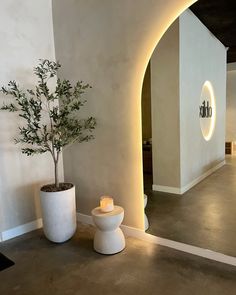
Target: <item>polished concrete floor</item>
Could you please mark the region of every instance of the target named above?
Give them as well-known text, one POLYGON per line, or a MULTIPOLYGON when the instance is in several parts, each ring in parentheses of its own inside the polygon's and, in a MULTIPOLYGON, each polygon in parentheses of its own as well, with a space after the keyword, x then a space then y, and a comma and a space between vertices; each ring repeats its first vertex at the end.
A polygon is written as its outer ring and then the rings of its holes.
POLYGON ((181 196, 167 193, 155 192, 150 189, 150 177, 146 176, 146 193, 149 197, 146 213, 150 223, 150 227, 147 232, 157 236, 197 246, 219 252, 236 257, 236 156, 228 156, 226 159, 226 164, 214 173, 181 196))
POLYGON ((5 270, 0 273, 0 294, 5 295, 17 294, 22 295, 85 295, 111 295, 116 294, 129 295, 152 295, 156 294, 165 295, 236 295, 236 268, 231 266, 211 261, 178 251, 131 238, 127 238, 127 248, 119 254, 108 256, 101 255, 93 251, 93 242, 94 228, 87 226, 79 225, 79 229, 76 234, 70 241, 63 244, 53 244, 45 239, 41 230, 33 232, 0 244, 0 251, 15 261, 15 265, 5 270))

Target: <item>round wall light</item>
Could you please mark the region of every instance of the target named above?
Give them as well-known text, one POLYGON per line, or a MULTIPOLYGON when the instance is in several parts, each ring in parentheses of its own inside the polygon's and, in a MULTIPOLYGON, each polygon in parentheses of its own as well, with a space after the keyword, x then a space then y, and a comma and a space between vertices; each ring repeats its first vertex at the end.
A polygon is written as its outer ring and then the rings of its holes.
POLYGON ((200 100, 199 113, 200 126, 201 128, 202 134, 205 140, 208 141, 210 140, 214 132, 216 117, 216 108, 214 92, 213 87, 210 81, 205 81, 202 88, 200 100))

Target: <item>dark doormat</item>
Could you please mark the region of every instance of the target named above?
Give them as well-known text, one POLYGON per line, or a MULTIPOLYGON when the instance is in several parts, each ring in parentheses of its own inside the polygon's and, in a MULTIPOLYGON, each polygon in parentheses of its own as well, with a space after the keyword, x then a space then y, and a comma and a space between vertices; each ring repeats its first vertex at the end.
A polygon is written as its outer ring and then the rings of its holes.
POLYGON ((9 259, 1 253, 0 254, 0 271, 1 271, 15 264, 14 262, 9 259))

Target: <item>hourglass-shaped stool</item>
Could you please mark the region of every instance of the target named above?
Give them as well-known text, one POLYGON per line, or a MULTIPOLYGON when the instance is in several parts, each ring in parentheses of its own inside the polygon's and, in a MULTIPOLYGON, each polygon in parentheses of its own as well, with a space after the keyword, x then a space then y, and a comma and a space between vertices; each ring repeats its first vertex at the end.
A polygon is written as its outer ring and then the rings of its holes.
POLYGON ((100 210, 100 206, 92 210, 93 220, 98 229, 95 234, 94 241, 94 247, 95 251, 104 254, 113 254, 117 253, 121 251, 125 248, 125 239, 123 233, 119 227, 123 220, 124 216, 124 209, 119 206, 114 206, 114 210, 110 212, 105 213, 100 210))

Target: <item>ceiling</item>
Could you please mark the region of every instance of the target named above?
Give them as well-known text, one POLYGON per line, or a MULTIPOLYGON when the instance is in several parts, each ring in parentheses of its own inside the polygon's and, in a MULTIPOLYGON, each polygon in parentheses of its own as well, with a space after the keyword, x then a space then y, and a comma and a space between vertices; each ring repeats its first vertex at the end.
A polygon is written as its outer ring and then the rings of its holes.
POLYGON ((225 47, 229 47, 227 54, 227 63, 236 62, 236 0, 199 0, 190 7, 192 11, 202 22, 224 45, 225 47))

